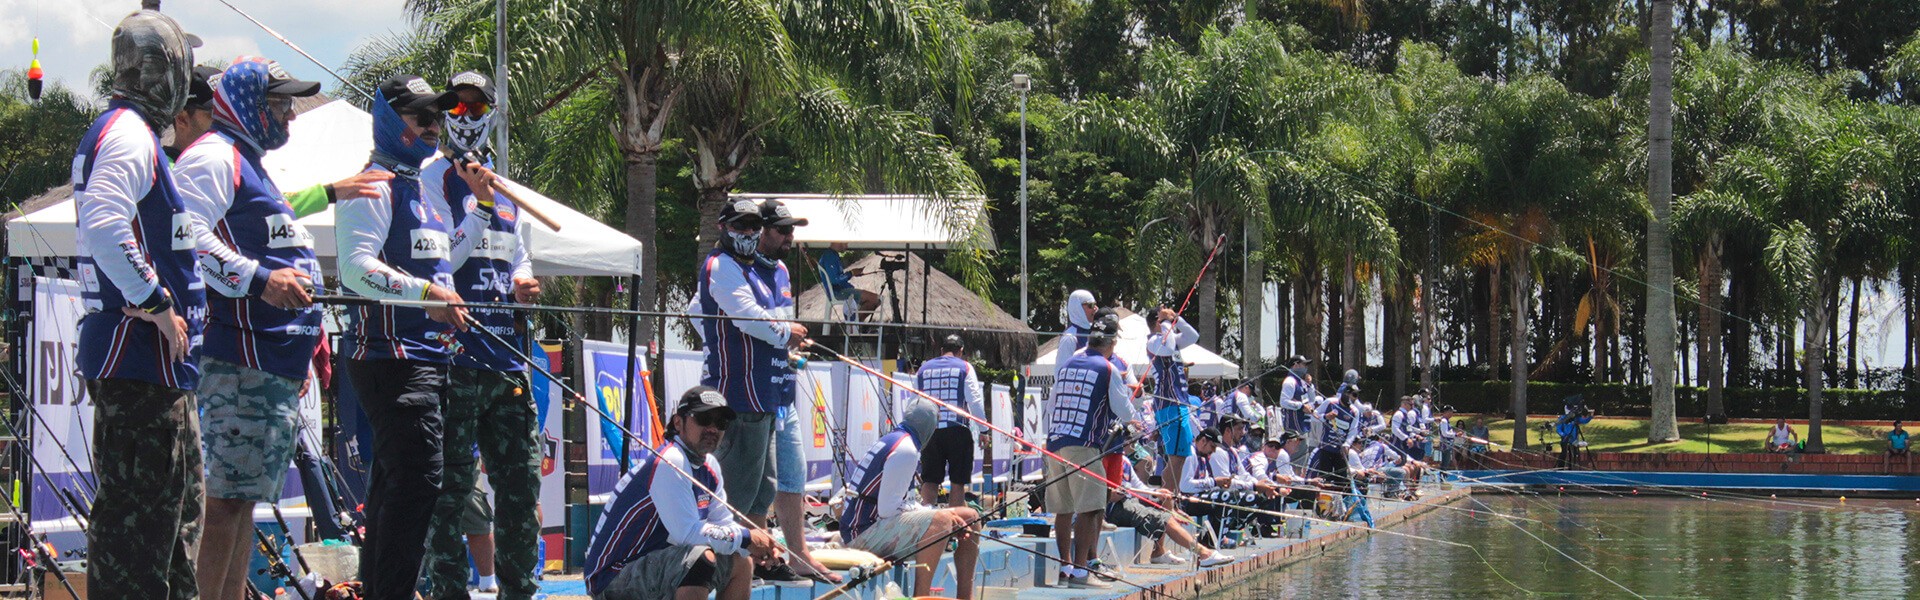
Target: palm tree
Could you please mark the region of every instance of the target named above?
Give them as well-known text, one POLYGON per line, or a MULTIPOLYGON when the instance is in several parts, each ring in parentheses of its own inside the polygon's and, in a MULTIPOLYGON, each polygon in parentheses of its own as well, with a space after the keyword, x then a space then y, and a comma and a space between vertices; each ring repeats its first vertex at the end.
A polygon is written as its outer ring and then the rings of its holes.
POLYGON ((1678 440, 1674 393, 1676 320, 1674 314, 1672 254, 1668 229, 1671 217, 1673 146, 1673 90, 1672 67, 1673 41, 1671 0, 1653 0, 1650 20, 1652 48, 1648 145, 1647 194, 1653 211, 1647 227, 1647 298, 1645 333, 1648 348, 1652 401, 1648 439, 1652 444, 1678 440))
MULTIPOLYGON (((1136 179, 1157 180, 1139 217, 1144 222, 1165 217, 1184 225, 1177 254, 1204 254, 1221 236, 1249 226, 1263 228, 1267 226, 1268 167, 1258 159, 1280 147, 1299 126, 1290 100, 1308 99, 1289 96, 1278 74, 1292 64, 1276 30, 1263 23, 1251 22, 1224 33, 1210 28, 1190 55, 1163 44, 1151 49, 1142 66, 1144 89, 1133 99, 1098 95, 1077 106, 1071 126, 1079 144, 1115 153, 1135 167, 1136 179)), ((1195 295, 1202 346, 1217 347, 1219 336, 1217 271, 1209 270, 1200 277, 1195 295)), ((1142 289, 1156 289, 1170 279, 1143 274, 1137 284, 1142 289)), ((1180 292, 1174 288, 1145 296, 1171 296, 1180 292)))

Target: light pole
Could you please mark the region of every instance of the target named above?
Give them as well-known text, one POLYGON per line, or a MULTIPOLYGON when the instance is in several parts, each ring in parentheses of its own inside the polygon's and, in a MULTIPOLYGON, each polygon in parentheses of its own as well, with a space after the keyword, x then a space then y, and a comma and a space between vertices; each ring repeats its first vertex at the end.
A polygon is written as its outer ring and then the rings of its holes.
POLYGON ((1030 76, 1023 73, 1013 74, 1013 87, 1020 95, 1020 185, 1019 189, 1020 211, 1020 231, 1021 263, 1020 292, 1020 317, 1023 322, 1030 321, 1028 279, 1028 202, 1027 181, 1028 177, 1026 127, 1026 114, 1027 96, 1031 86, 1030 76))

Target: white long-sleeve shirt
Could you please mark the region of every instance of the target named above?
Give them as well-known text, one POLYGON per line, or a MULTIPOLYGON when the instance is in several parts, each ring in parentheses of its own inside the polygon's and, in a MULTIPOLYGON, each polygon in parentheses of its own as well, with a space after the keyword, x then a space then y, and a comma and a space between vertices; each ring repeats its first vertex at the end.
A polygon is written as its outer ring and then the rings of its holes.
POLYGON ((1317 393, 1309 388, 1297 378, 1289 376, 1282 383, 1279 402, 1282 408, 1289 410, 1311 410, 1316 407, 1312 406, 1318 399, 1317 393))
POLYGON ((1169 357, 1177 356, 1181 350, 1196 343, 1199 339, 1199 332, 1183 318, 1177 318, 1172 322, 1162 322, 1155 333, 1148 338, 1146 348, 1149 354, 1154 356, 1169 357))
MULTIPOLYGON (((916 484, 919 470, 920 451, 910 439, 897 448, 884 462, 876 508, 876 522, 926 507, 920 503, 916 484)), ((852 477, 858 480, 858 473, 852 477)))
POLYGON ((1204 456, 1197 453, 1183 463, 1179 486, 1182 493, 1190 494, 1221 490, 1243 491, 1253 489, 1253 479, 1243 469, 1236 465, 1225 447, 1217 447, 1212 453, 1204 456), (1219 477, 1230 477, 1230 482, 1223 487, 1215 480, 1219 477))
MULTIPOLYGON (((371 197, 339 199, 335 208, 335 232, 338 248, 339 277, 343 285, 358 294, 372 298, 416 300, 423 299, 432 281, 406 273, 389 265, 380 258, 392 223, 392 194, 389 182, 373 182, 371 197)), ((376 164, 372 168, 386 170, 376 164)), ((451 281, 442 283, 451 287, 451 281)))
MULTIPOLYGON (((76 194, 76 241, 80 251, 94 258, 94 267, 112 283, 130 304, 146 304, 162 287, 153 267, 140 252, 132 224, 138 213, 138 202, 152 190, 158 159, 151 131, 133 111, 128 110, 108 126, 100 135, 95 151, 93 168, 86 176, 85 191, 76 194)), ((175 229, 190 225, 190 217, 176 215, 175 229)), ((77 179, 83 166, 76 161, 74 171, 77 179)), ((115 310, 119 307, 91 307, 102 310, 115 310)))
POLYGON ((174 167, 174 179, 185 209, 193 218, 196 261, 202 280, 211 290, 229 298, 243 298, 256 285, 263 285, 269 273, 261 270, 259 262, 246 256, 213 233, 214 226, 224 220, 234 201, 237 161, 244 160, 233 145, 219 135, 209 134, 197 140, 182 152, 174 167))
POLYGON ((1290 485, 1301 480, 1295 473, 1290 456, 1284 449, 1280 449, 1276 458, 1268 458, 1265 452, 1254 452, 1247 458, 1247 469, 1255 478, 1268 478, 1277 483, 1284 485, 1290 485))
MULTIPOLYGON (((708 287, 716 304, 726 316, 754 319, 774 319, 791 318, 791 314, 784 315, 771 311, 760 305, 753 293, 746 271, 747 265, 729 255, 716 259, 709 271, 708 287)), ((782 322, 764 320, 736 320, 731 323, 745 334, 777 347, 785 347, 792 331, 782 322)), ((701 314, 699 299, 695 298, 688 307, 689 314, 701 314)), ((694 324, 696 328, 701 326, 696 317, 694 324)))

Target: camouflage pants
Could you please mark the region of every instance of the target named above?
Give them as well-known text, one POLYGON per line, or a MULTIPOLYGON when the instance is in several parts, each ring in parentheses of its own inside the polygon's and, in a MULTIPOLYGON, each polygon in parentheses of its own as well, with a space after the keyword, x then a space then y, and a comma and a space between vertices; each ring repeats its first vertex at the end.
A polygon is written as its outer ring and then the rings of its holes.
POLYGON ((89 597, 98 600, 141 599, 198 599, 193 561, 198 542, 203 486, 198 410, 194 393, 136 380, 105 379, 86 382, 96 407, 95 447, 98 494, 93 506, 88 534, 90 583, 89 597))
POLYGON ((477 479, 475 459, 476 446, 495 492, 495 571, 499 579, 502 600, 530 599, 538 590, 532 574, 540 564, 538 553, 539 524, 537 514, 540 460, 538 417, 524 374, 452 367, 444 411, 446 459, 443 494, 435 506, 427 567, 432 591, 431 599, 468 599, 468 550, 463 541, 461 522, 477 479))

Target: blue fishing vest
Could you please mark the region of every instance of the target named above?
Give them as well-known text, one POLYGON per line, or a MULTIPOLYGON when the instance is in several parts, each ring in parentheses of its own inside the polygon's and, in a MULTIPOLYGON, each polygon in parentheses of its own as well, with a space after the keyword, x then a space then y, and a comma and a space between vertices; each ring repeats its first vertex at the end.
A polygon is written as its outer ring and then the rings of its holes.
POLYGON ((1114 416, 1108 397, 1113 375, 1111 363, 1102 355, 1081 353, 1056 371, 1056 381, 1053 387, 1053 405, 1048 433, 1048 450, 1056 452, 1065 447, 1080 446, 1103 448, 1108 440, 1114 416))
POLYGON ((860 533, 877 521, 880 489, 887 459, 903 448, 912 447, 913 442, 909 431, 904 428, 896 428, 872 444, 859 466, 859 472, 851 478, 854 483, 855 495, 844 504, 840 526, 841 539, 847 541, 855 540, 860 533))
MULTIPOLYGON (((292 268, 304 273, 317 285, 324 281, 319 263, 314 252, 311 234, 296 221, 296 214, 266 173, 257 149, 234 134, 225 123, 216 123, 213 133, 233 147, 238 158, 234 164, 236 179, 232 204, 220 220, 213 225, 214 233, 248 258, 258 262, 261 276, 277 269, 292 268)), ((322 334, 322 311, 317 305, 295 310, 279 309, 261 299, 255 292, 244 298, 229 298, 215 294, 209 300, 209 322, 204 355, 294 380, 304 380, 308 375, 313 354, 322 334)))
MULTIPOLYGON (((602 512, 594 528, 586 554, 586 581, 589 592, 597 594, 608 586, 625 566, 652 552, 669 547, 668 534, 652 501, 651 489, 662 454, 684 455, 676 441, 670 440, 636 462, 614 488, 614 498, 602 512)), ((698 514, 703 522, 713 510, 726 510, 722 504, 704 490, 720 490, 718 478, 704 462, 689 465, 687 470, 700 485, 692 486, 698 514)), ((677 484, 681 475, 666 467, 677 484)))
MULTIPOLYGON (((786 350, 745 334, 732 320, 723 318, 700 319, 704 353, 702 384, 714 387, 724 395, 735 412, 750 413, 774 412, 777 408, 791 405, 794 400, 794 374, 789 364, 789 356, 786 350)), ((724 251, 716 248, 708 254, 699 267, 696 296, 700 313, 706 315, 723 315, 709 286, 711 272, 721 260, 738 260, 724 251)), ((761 277, 750 261, 742 267, 756 303, 770 310, 778 305, 775 299, 783 297, 775 284, 761 277)), ((783 266, 777 272, 786 273, 783 266)))
MULTIPOLYGON (((191 353, 186 361, 168 362, 157 326, 123 314, 120 308, 137 305, 95 267, 98 260, 127 260, 123 257, 93 257, 81 250, 79 260, 86 314, 81 320, 77 358, 82 376, 87 379, 134 379, 181 390, 193 390, 198 383, 197 350, 202 341, 207 309, 203 284, 197 272, 191 221, 172 179, 172 163, 149 128, 155 162, 151 189, 136 202, 136 212, 131 225, 139 247, 125 250, 130 254, 137 251, 158 277, 160 288, 170 293, 175 313, 186 321, 191 353)), ((118 118, 141 122, 140 113, 124 100, 113 100, 79 142, 72 175, 75 198, 84 194, 103 135, 118 118)))
MULTIPOLYGON (((417 178, 397 173, 390 182, 391 221, 379 259, 390 267, 412 276, 431 280, 435 284, 455 290, 450 260, 450 239, 452 222, 421 195, 417 178)), ((381 306, 358 306, 348 312, 348 335, 343 336, 342 352, 352 359, 363 360, 399 359, 444 364, 450 363, 454 338, 452 325, 431 321, 422 308, 381 306)), ((367 281, 369 285, 380 287, 388 285, 383 281, 367 281)), ((367 170, 391 170, 376 163, 367 170)))
MULTIPOLYGON (((468 302, 513 304, 513 260, 522 243, 517 230, 521 210, 503 194, 496 194, 494 211, 467 259, 453 274, 454 285, 461 297, 468 302)), ((462 351, 453 355, 453 364, 468 368, 504 372, 518 372, 528 369, 513 350, 525 347, 512 310, 497 308, 469 308, 470 315, 489 331, 512 344, 513 348, 504 347, 491 336, 472 329, 454 334, 462 351)), ((423 175, 442 177, 451 218, 449 227, 457 227, 466 217, 469 210, 478 210, 477 203, 471 205, 463 200, 473 192, 455 168, 429 168, 423 175)), ((451 162, 443 158, 440 162, 451 166, 451 162)))
MULTIPOLYGON (((972 368, 963 358, 945 355, 923 362, 915 377, 915 387, 946 404, 964 411, 969 409, 964 392, 966 375, 972 368)), ((958 427, 968 428, 971 422, 947 406, 939 406, 939 428, 958 427)))
POLYGON ((1152 356, 1151 361, 1156 387, 1154 394, 1157 408, 1186 405, 1182 400, 1186 395, 1186 389, 1189 384, 1187 368, 1177 354, 1173 356, 1152 356))
POLYGON ((1321 442, 1321 448, 1331 447, 1337 449, 1345 446, 1349 435, 1356 423, 1352 409, 1347 406, 1345 402, 1332 403, 1327 406, 1326 425, 1321 442))
MULTIPOLYGON (((1294 396, 1285 400, 1302 402, 1302 407, 1294 409, 1284 409, 1285 417, 1284 427, 1288 430, 1303 433, 1308 430, 1308 409, 1304 399, 1308 396, 1308 385, 1304 380, 1289 374, 1286 380, 1294 382, 1294 396)), ((1283 380, 1283 388, 1285 384, 1283 380)))

